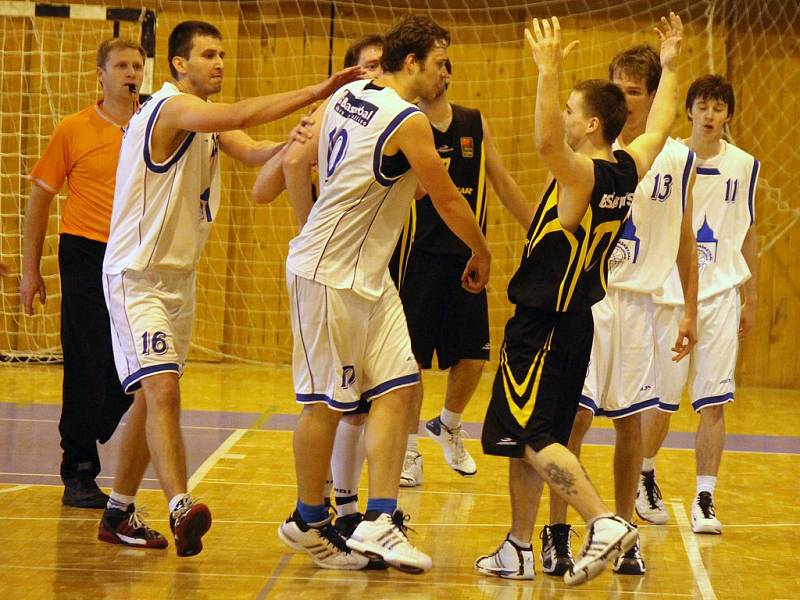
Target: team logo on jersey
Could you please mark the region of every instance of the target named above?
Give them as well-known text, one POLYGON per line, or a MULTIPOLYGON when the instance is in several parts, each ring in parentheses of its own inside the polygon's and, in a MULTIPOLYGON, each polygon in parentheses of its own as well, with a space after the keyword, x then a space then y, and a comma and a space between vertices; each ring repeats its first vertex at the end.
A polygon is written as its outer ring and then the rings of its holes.
POLYGON ((335 111, 346 118, 350 119, 363 126, 367 126, 378 110, 377 106, 364 100, 356 98, 350 91, 345 90, 345 92, 339 99, 334 107, 335 111))
POLYGON ((341 386, 343 389, 347 389, 355 382, 356 378, 356 374, 355 369, 353 365, 346 365, 342 367, 342 382, 341 386))
POLYGON ((698 261, 698 265, 699 273, 702 273, 706 265, 716 261, 716 257, 718 244, 718 240, 715 236, 714 232, 709 225, 706 216, 704 222, 700 229, 698 230, 696 239, 697 243, 698 261))
POLYGON ((437 153, 441 154, 452 153, 454 149, 454 148, 446 144, 443 145, 437 148, 437 153))
POLYGON ((631 217, 625 221, 624 227, 620 238, 614 248, 609 259, 609 266, 611 270, 626 262, 636 263, 638 256, 640 240, 636 235, 636 228, 631 217))
POLYGON ((464 158, 474 158, 474 141, 472 137, 460 137, 461 153, 464 158))

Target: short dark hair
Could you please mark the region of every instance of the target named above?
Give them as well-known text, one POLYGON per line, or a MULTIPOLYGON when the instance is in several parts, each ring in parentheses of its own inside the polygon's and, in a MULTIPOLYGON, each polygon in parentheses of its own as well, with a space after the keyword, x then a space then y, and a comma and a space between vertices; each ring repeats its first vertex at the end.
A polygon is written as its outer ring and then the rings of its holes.
POLYGON ((352 43, 348 48, 344 57, 344 68, 348 68, 357 65, 359 61, 361 51, 366 48, 374 46, 383 48, 384 44, 384 39, 382 35, 376 34, 370 34, 362 36, 352 43))
POLYGON ((423 61, 431 50, 440 44, 446 47, 450 45, 450 35, 447 29, 443 28, 430 18, 423 16, 411 15, 406 17, 394 27, 385 37, 381 65, 384 72, 391 73, 399 71, 402 67, 406 56, 413 54, 418 61, 423 61))
POLYGON ((146 59, 146 54, 144 49, 138 42, 124 38, 110 38, 101 42, 98 48, 96 58, 96 66, 105 69, 105 67, 111 52, 115 50, 133 49, 139 52, 143 61, 146 59))
POLYGON ((692 82, 688 90, 686 98, 686 106, 687 114, 690 113, 695 100, 700 99, 707 100, 711 99, 723 102, 728 106, 728 117, 734 116, 735 102, 735 98, 733 88, 731 84, 727 79, 720 75, 709 74, 699 77, 692 82))
POLYGON ((619 53, 614 57, 609 65, 609 79, 613 79, 616 73, 641 80, 645 82, 649 94, 657 90, 662 72, 659 54, 649 45, 643 44, 630 48, 619 53))
POLYGON ((185 21, 178 24, 172 31, 169 36, 168 43, 168 61, 171 74, 177 80, 178 74, 172 63, 172 59, 177 56, 183 57, 188 60, 190 55, 193 43, 193 39, 198 36, 206 36, 222 40, 221 32, 214 26, 209 23, 200 21, 185 21))
POLYGON ((599 119, 604 140, 610 145, 614 142, 622 130, 627 119, 628 111, 624 94, 621 88, 615 84, 606 80, 598 79, 581 81, 572 89, 582 94, 584 110, 588 116, 595 117, 599 119))

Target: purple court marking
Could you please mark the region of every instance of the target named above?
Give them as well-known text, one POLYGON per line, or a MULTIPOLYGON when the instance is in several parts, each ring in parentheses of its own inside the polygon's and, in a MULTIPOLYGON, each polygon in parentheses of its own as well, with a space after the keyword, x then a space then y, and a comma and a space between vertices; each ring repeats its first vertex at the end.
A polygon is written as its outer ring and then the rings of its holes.
MULTIPOLYGON (((22 404, 0 402, 0 483, 13 484, 47 484, 60 485, 59 470, 61 451, 59 445, 58 422, 60 411, 60 405, 22 404)), ((258 413, 188 410, 182 414, 182 427, 187 448, 188 472, 193 473, 224 441, 236 429, 252 427, 260 417, 258 413)), ((726 450, 770 453, 800 454, 800 437, 728 434, 726 450)), ((119 430, 107 444, 100 446, 100 457, 103 469, 98 479, 100 484, 108 487, 112 483, 119 430)), ((263 431, 293 431, 298 415, 274 414, 260 426, 263 431)), ((665 442, 665 448, 692 449, 694 442, 694 432, 670 432, 665 442)), ((594 428, 587 433, 586 442, 591 444, 614 445, 614 430, 594 428)), ((464 423, 464 430, 471 439, 480 439, 482 423, 464 423)), ((146 473, 142 488, 159 489, 154 471, 150 468, 146 473)), ((419 434, 425 436, 424 421, 420 421, 419 434)))

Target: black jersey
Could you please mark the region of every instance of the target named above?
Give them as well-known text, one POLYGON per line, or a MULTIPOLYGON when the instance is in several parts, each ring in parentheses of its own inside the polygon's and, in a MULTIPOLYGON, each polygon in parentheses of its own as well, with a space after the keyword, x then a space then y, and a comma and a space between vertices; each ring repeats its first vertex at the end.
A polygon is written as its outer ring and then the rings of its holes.
POLYGON ((515 305, 561 312, 588 309, 605 296, 609 255, 622 233, 623 223, 628 215, 638 181, 636 166, 631 156, 621 149, 613 152, 617 163, 593 159, 595 182, 588 208, 576 231, 572 233, 561 227, 557 213, 558 193, 557 181, 553 181, 545 193, 531 224, 520 265, 509 283, 508 294, 510 301, 515 305))
MULTIPOLYGON (((484 234, 486 230, 486 214, 485 163, 481 114, 478 110, 452 104, 452 121, 446 131, 442 132, 433 127, 435 145, 440 156, 444 161, 453 182, 469 203, 484 234)), ((402 234, 408 248, 408 241, 413 242, 414 247, 433 254, 451 255, 469 257, 471 253, 470 249, 448 228, 433 206, 430 197, 426 195, 413 206, 407 227, 402 234)))

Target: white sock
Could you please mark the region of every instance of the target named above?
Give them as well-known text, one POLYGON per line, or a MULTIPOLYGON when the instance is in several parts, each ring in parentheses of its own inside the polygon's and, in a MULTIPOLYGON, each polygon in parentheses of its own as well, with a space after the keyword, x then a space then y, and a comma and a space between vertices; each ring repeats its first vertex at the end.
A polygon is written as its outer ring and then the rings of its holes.
POLYGON ((508 535, 508 539, 518 546, 524 549, 528 549, 532 547, 530 541, 524 541, 520 539, 509 533, 508 535))
POLYGON ((708 492, 713 496, 715 490, 715 486, 717 478, 716 476, 697 476, 696 478, 697 492, 698 496, 701 492, 708 492))
POLYGON ((135 495, 132 496, 124 495, 112 490, 109 496, 109 500, 107 503, 107 508, 112 509, 116 509, 126 511, 130 505, 135 502, 135 495))
MULTIPOLYGON (((333 455, 329 467, 324 486, 323 494, 323 499, 330 500, 331 494, 333 487, 333 480, 332 471, 333 455)), ((334 453, 336 447, 334 441, 334 453)))
POLYGON ((407 447, 406 451, 416 454, 419 454, 418 449, 418 434, 409 434, 408 436, 407 447))
POLYGON ((655 465, 656 457, 654 456, 652 457, 643 459, 641 471, 646 472, 655 471, 655 465))
POLYGON ((363 424, 353 425, 342 419, 338 425, 331 458, 331 468, 335 496, 353 496, 358 494, 358 486, 364 462, 365 454, 363 439, 363 424))
POLYGON ((179 493, 172 498, 169 502, 169 512, 172 513, 176 509, 178 505, 184 498, 188 498, 190 495, 187 493, 179 493))
POLYGON ((440 414, 440 419, 442 423, 447 429, 452 430, 458 428, 461 424, 461 419, 462 413, 454 412, 447 409, 443 407, 440 414))
POLYGON ((336 513, 338 517, 347 516, 358 512, 358 505, 357 501, 353 501, 343 504, 336 504, 336 513))

